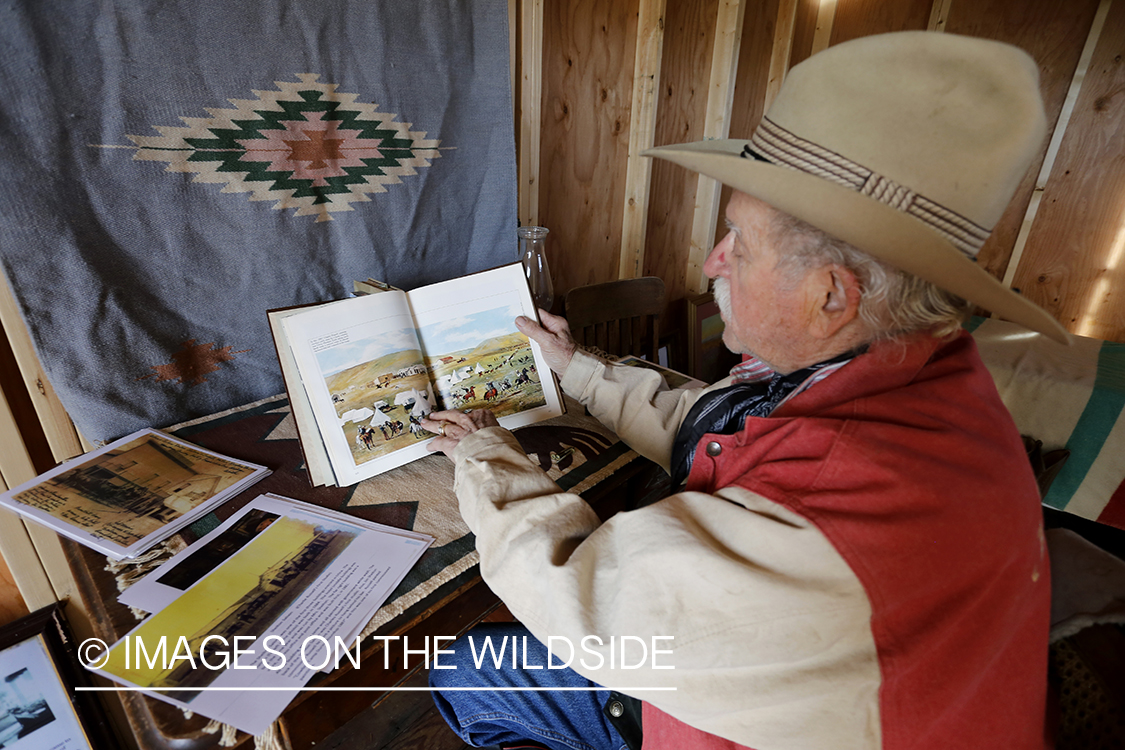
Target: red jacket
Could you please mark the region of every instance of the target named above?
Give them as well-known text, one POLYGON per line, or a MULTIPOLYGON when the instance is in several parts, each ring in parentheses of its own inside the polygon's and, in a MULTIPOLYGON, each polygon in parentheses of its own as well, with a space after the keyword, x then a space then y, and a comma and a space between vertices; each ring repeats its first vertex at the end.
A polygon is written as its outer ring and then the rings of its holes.
MULTIPOLYGON (((1044 744, 1049 596, 1049 573, 1037 487, 1017 431, 967 332, 947 341, 917 335, 903 343, 881 342, 834 374, 786 402, 767 418, 749 418, 741 434, 707 436, 698 447, 686 489, 708 492, 735 484, 790 508, 813 522, 845 559, 865 589, 872 607, 871 627, 879 658, 882 743, 884 750, 949 750, 953 748, 1042 748, 1044 744), (718 457, 709 456, 704 447, 714 440, 724 447, 718 457)), ((644 708, 645 748, 735 748, 740 746, 689 727, 647 704, 644 708)))

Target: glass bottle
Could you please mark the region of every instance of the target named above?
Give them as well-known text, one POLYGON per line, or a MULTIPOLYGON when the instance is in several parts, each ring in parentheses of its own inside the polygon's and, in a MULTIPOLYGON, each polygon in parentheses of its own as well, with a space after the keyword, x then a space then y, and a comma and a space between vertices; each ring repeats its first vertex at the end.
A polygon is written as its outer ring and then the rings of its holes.
POLYGON ((550 311, 553 301, 553 285, 545 252, 545 238, 549 231, 548 228, 536 226, 518 227, 520 257, 533 299, 538 308, 550 311))

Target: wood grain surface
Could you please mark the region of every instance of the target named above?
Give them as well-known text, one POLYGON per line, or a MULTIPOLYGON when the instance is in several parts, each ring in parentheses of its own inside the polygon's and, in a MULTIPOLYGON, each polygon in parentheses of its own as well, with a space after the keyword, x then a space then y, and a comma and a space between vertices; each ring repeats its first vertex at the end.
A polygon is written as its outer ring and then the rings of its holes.
POLYGON ((539 209, 540 223, 552 230, 545 246, 558 296, 573 287, 618 279, 618 270, 636 38, 637 3, 620 0, 601 2, 594 0, 549 0, 544 6, 544 67, 539 209))
MULTIPOLYGON (((714 41, 717 0, 701 0, 697 3, 669 3, 667 7, 664 53, 655 141, 658 146, 702 139, 707 103, 707 85, 714 41)), ((649 240, 645 258, 644 275, 659 276, 665 281, 668 299, 679 299, 685 295, 685 278, 697 181, 696 174, 663 160, 654 160, 649 198, 648 231, 649 240)))
POLYGON ((812 51, 818 13, 820 6, 820 0, 798 0, 798 4, 789 67, 793 67, 809 57, 812 51))
POLYGON ((1125 340, 1125 167, 1125 3, 1115 2, 1111 7, 1035 219, 1014 283, 1024 294, 1054 314, 1071 332, 1116 341, 1125 340))
MULTIPOLYGON (((747 0, 742 37, 742 45, 739 57, 731 119, 730 138, 749 138, 764 113, 767 94, 770 88, 770 66, 775 44, 775 34, 779 12, 779 0, 747 0)), ((726 232, 723 210, 732 192, 729 187, 723 186, 719 214, 716 222, 714 242, 718 242, 726 232)))
POLYGON ((1017 189, 1013 202, 1002 216, 978 256, 978 262, 998 279, 1003 277, 1035 186, 1036 179, 1070 84, 1099 0, 1069 0, 1066 4, 1053 0, 1027 0, 1023 2, 1008 0, 982 0, 968 3, 963 0, 951 4, 946 26, 946 32, 993 39, 1013 44, 1025 50, 1035 59, 1040 71, 1040 84, 1049 130, 1047 136, 1028 173, 1017 189))
POLYGON ((836 13, 832 28, 830 46, 868 35, 901 31, 923 30, 927 28, 933 4, 932 0, 898 0, 892 3, 885 0, 840 0, 837 4, 836 13))

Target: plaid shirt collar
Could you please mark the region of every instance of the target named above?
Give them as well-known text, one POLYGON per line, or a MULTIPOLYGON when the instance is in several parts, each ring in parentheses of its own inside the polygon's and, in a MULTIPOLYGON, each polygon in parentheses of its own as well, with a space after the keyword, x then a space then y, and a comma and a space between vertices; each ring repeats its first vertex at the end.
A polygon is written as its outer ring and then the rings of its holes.
POLYGON ((769 380, 774 375, 774 371, 759 359, 751 355, 747 355, 745 360, 731 369, 732 383, 753 383, 769 380))

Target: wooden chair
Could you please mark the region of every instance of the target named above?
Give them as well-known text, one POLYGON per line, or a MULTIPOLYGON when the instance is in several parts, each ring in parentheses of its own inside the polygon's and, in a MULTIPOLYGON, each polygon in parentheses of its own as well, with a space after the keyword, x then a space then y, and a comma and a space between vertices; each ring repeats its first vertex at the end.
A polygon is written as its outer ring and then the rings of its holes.
POLYGON ((642 277, 574 288, 567 293, 565 300, 565 313, 575 339, 580 345, 596 347, 615 356, 642 356, 655 363, 659 346, 659 316, 665 306, 665 284, 658 277, 642 277))

